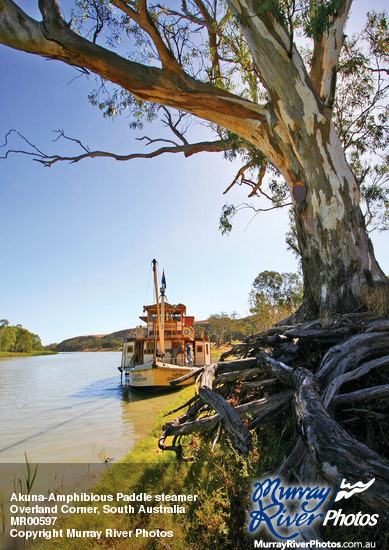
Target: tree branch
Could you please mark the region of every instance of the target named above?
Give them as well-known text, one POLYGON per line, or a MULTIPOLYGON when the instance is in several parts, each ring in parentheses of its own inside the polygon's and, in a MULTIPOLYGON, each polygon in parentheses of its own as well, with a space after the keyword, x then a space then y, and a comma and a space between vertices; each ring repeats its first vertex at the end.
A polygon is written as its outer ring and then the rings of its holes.
POLYGON ((181 145, 176 144, 170 140, 156 139, 151 139, 146 136, 137 139, 140 141, 147 140, 148 145, 158 142, 165 142, 172 143, 172 145, 159 148, 149 153, 133 153, 125 155, 121 155, 110 152, 96 150, 92 151, 79 140, 66 135, 63 130, 58 130, 58 137, 53 141, 56 141, 61 138, 77 143, 85 152, 81 154, 72 156, 64 156, 56 154, 50 155, 43 152, 16 130, 12 129, 7 134, 5 138, 5 143, 0 147, 5 147, 8 143, 8 138, 11 133, 15 133, 23 139, 32 149, 32 151, 9 149, 6 152, 0 159, 6 159, 12 154, 24 154, 32 156, 34 160, 41 163, 46 167, 50 167, 55 163, 64 161, 73 164, 88 158, 96 158, 98 157, 111 158, 118 161, 127 161, 139 158, 154 158, 166 153, 183 153, 185 157, 189 157, 195 154, 203 152, 220 152, 225 151, 229 144, 223 140, 197 142, 191 144, 187 142, 181 145))
POLYGON ((321 38, 314 41, 314 51, 310 76, 315 87, 326 106, 332 109, 335 97, 336 77, 337 70, 340 53, 344 42, 344 36, 343 32, 345 23, 353 0, 343 0, 340 7, 337 15, 333 17, 333 24, 328 30, 324 32, 321 38))
POLYGON ((321 106, 318 96, 306 71, 305 66, 295 45, 290 43, 290 35, 286 27, 268 10, 259 15, 256 8, 258 3, 247 0, 227 0, 229 7, 238 20, 242 21, 241 28, 252 52, 254 63, 269 94, 275 107, 281 102, 283 108, 290 111, 290 117, 301 102, 301 87, 305 88, 304 92, 305 100, 310 102, 312 106, 316 103, 318 112, 321 106))
POLYGON ((254 162, 250 161, 248 163, 242 166, 239 170, 237 174, 231 183, 226 189, 223 193, 223 195, 227 194, 239 179, 243 180, 244 179, 245 171, 255 165, 254 162))
POLYGON ((38 4, 43 18, 44 23, 49 22, 58 22, 61 18, 61 14, 60 9, 56 0, 39 0, 38 4))
POLYGON ((182 68, 174 56, 172 51, 167 47, 161 36, 148 11, 146 0, 139 1, 139 12, 131 8, 128 3, 122 0, 111 0, 111 3, 121 10, 129 17, 135 21, 150 37, 156 48, 163 67, 174 72, 183 73, 182 68))
POLYGON ((50 17, 56 5, 53 1, 43 0, 42 9, 46 10, 46 19, 41 24, 25 14, 12 0, 0 0, 0 42, 13 48, 64 62, 70 65, 87 69, 120 86, 130 92, 139 99, 165 105, 190 113, 240 134, 244 139, 253 140, 253 134, 256 133, 255 145, 262 147, 265 155, 272 157, 274 152, 267 107, 262 106, 218 88, 209 83, 202 82, 188 75, 182 70, 178 72, 144 65, 128 60, 109 50, 91 42, 73 32, 62 18, 50 17))
POLYGON ((243 455, 247 456, 252 447, 252 439, 251 434, 247 427, 243 424, 234 408, 228 403, 217 393, 212 390, 212 384, 214 375, 217 367, 217 363, 205 368, 201 376, 199 391, 199 395, 205 403, 210 404, 222 419, 226 429, 237 447, 243 455))
MULTIPOLYGON (((343 384, 352 380, 358 379, 371 371, 372 369, 385 367, 389 367, 389 356, 383 356, 364 363, 359 367, 339 375, 329 383, 322 397, 324 407, 327 408, 334 399, 338 399, 336 395, 343 384)), ((355 356, 351 353, 350 359, 354 365, 355 356)))
POLYGON ((217 36, 216 27, 217 29, 217 24, 215 20, 206 8, 202 0, 194 0, 196 5, 200 11, 205 20, 208 33, 210 52, 211 59, 212 63, 213 77, 216 81, 221 78, 220 61, 218 51, 217 36))

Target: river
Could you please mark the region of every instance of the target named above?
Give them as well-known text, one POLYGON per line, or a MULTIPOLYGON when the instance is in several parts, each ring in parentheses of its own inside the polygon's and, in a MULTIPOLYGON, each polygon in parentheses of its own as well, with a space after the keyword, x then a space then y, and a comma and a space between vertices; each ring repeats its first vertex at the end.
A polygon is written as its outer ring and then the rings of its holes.
POLYGON ((147 433, 157 413, 175 399, 171 394, 153 395, 134 393, 120 387, 120 374, 117 368, 120 364, 120 352, 84 352, 80 353, 62 353, 55 355, 0 359, 0 463, 24 463, 26 453, 29 461, 36 463, 98 463, 109 457, 117 460, 127 453, 138 439, 147 433))
POLYGON ((140 438, 147 434, 157 413, 175 400, 174 394, 158 394, 136 393, 120 386, 120 374, 117 368, 120 364, 121 352, 86 352, 82 353, 61 353, 56 355, 0 359, 0 547, 4 550, 25 548, 23 539, 9 538, 11 494, 28 494, 28 470, 37 472, 31 492, 37 494, 82 492, 90 489, 104 471, 126 454, 140 438))

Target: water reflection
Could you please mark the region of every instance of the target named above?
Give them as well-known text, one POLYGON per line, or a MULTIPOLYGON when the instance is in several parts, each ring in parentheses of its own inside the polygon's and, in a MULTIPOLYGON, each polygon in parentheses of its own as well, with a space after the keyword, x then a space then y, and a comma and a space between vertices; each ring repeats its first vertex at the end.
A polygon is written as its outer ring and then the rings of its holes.
POLYGON ((118 384, 118 376, 112 377, 94 381, 80 389, 77 393, 74 394, 70 397, 79 398, 83 398, 92 396, 95 398, 102 398, 111 397, 111 392, 115 392, 120 394, 118 384))

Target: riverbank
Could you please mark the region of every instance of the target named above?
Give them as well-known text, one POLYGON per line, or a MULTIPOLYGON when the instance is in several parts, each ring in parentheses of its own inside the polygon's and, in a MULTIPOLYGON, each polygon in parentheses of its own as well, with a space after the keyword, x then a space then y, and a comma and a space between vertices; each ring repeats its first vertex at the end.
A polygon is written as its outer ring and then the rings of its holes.
POLYGON ((41 350, 42 351, 24 352, 10 352, 0 351, 0 358, 25 357, 29 357, 47 355, 55 355, 59 353, 57 351, 41 350))
MULTIPOLYGON (((255 451, 247 458, 239 457, 223 439, 211 452, 212 440, 205 440, 198 437, 182 438, 185 456, 195 455, 195 461, 178 462, 174 452, 163 452, 157 448, 163 424, 178 413, 166 418, 164 414, 186 402, 193 394, 194 386, 181 390, 172 401, 168 409, 159 413, 148 435, 140 440, 128 455, 118 464, 107 464, 107 471, 91 491, 95 495, 112 495, 113 499, 109 504, 113 507, 122 507, 127 503, 117 500, 117 494, 132 495, 181 495, 194 499, 183 502, 184 513, 126 513, 120 512, 104 513, 103 507, 106 502, 93 501, 98 511, 93 514, 73 515, 59 522, 55 529, 83 531, 87 530, 102 531, 101 539, 82 538, 82 549, 110 549, 114 545, 116 550, 147 550, 165 547, 171 550, 217 548, 246 549, 250 543, 246 531, 246 512, 249 505, 248 498, 251 481, 272 468, 281 461, 285 451, 285 443, 272 441, 271 435, 264 435, 260 443, 255 441, 255 451), (146 533, 173 532, 170 538, 142 536, 128 538, 104 536, 107 529, 113 532, 134 531, 140 528, 146 533)), ((33 547, 40 550, 50 550, 54 547, 63 550, 79 550, 80 538, 64 537, 40 541, 33 547)), ((142 504, 150 506, 148 502, 131 502, 135 508, 142 504)), ((173 502, 163 501, 163 506, 172 506, 173 502)), ((150 505, 161 504, 154 499, 150 505)))
MULTIPOLYGON (((106 470, 99 481, 86 493, 71 493, 57 488, 54 493, 58 498, 58 511, 63 506, 71 513, 55 523, 56 536, 52 538, 48 527, 41 538, 27 546, 32 550, 112 550, 156 550, 162 547, 172 550, 206 550, 213 548, 228 550, 245 550, 252 548, 253 540, 247 533, 248 512, 253 481, 263 478, 267 471, 276 471, 291 448, 293 424, 289 411, 281 412, 276 420, 268 419, 261 428, 253 433, 253 449, 247 459, 238 455, 222 432, 220 439, 212 452, 215 433, 206 436, 193 434, 180 440, 185 458, 193 455, 194 461, 177 461, 175 453, 159 451, 158 442, 164 424, 179 413, 168 416, 164 414, 185 404, 193 395, 193 385, 169 396, 168 408, 164 405, 156 416, 148 435, 141 438, 129 454, 116 464, 108 460, 103 466, 106 470), (279 421, 286 427, 281 434, 275 430, 279 421), (61 498, 62 491, 70 496, 61 498), (78 506, 82 513, 74 513, 78 506)), ((340 541, 361 540, 362 533, 359 529, 338 530, 334 532, 326 528, 323 539, 340 541)), ((378 527, 363 534, 369 540, 378 540, 377 548, 385 548, 386 527, 380 535, 378 527)), ((355 513, 352 503, 343 503, 343 509, 355 513)), ((268 535, 262 531, 256 535, 269 542, 268 535)), ((153 415, 148 404, 149 417, 153 415)))

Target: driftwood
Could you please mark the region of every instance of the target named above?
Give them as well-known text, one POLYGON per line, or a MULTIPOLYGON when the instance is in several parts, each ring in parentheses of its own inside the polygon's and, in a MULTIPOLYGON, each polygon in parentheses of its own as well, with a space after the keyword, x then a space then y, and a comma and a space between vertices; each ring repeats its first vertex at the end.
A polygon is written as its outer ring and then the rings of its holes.
POLYGON ((385 367, 389 367, 389 356, 384 356, 367 362, 363 364, 358 368, 340 375, 333 379, 328 385, 324 393, 323 400, 323 405, 327 408, 342 385, 347 382, 360 378, 371 371, 372 369, 385 367))
MULTIPOLYGON (((373 387, 360 390, 346 394, 341 395, 333 397, 333 404, 338 405, 347 404, 351 402, 354 403, 360 401, 365 402, 371 400, 375 400, 380 399, 389 398, 389 384, 385 384, 387 385, 373 387)), ((382 417, 386 417, 383 414, 382 417)))
MULTIPOLYGON (((389 519, 389 452, 386 437, 388 416, 389 390, 387 379, 389 360, 389 319, 377 319, 371 314, 350 314, 325 322, 318 320, 293 326, 287 324, 274 327, 260 334, 251 336, 222 355, 219 362, 198 371, 198 393, 186 404, 187 410, 179 417, 166 423, 160 442, 161 449, 176 451, 178 458, 187 459, 180 444, 180 438, 194 433, 213 436, 213 448, 224 432, 242 455, 248 455, 252 446, 252 432, 268 420, 286 409, 290 411, 289 418, 296 418, 296 441, 290 441, 290 453, 276 473, 286 479, 305 484, 316 482, 338 484, 343 476, 349 483, 366 482, 375 477, 375 483, 367 490, 354 495, 371 507, 379 510, 381 516, 389 519), (168 446, 165 441, 171 436, 174 442, 168 446), (376 448, 369 448, 368 442, 373 442, 376 448), (374 428, 369 419, 374 419, 374 428)), ((300 536, 309 541, 310 533, 305 530, 300 536)))
POLYGON ((331 418, 325 409, 320 398, 317 381, 313 374, 305 369, 299 368, 294 373, 295 395, 295 410, 312 460, 318 473, 334 485, 338 485, 343 477, 353 484, 359 481, 366 482, 375 477, 375 482, 363 496, 363 500, 374 508, 378 508, 389 518, 389 462, 349 435, 347 431, 331 418))
POLYGON ((251 433, 247 427, 243 425, 235 409, 217 393, 212 390, 212 384, 217 365, 212 365, 203 371, 200 382, 199 393, 200 398, 214 409, 222 419, 226 428, 237 448, 243 455, 247 455, 252 448, 252 437, 251 433))

